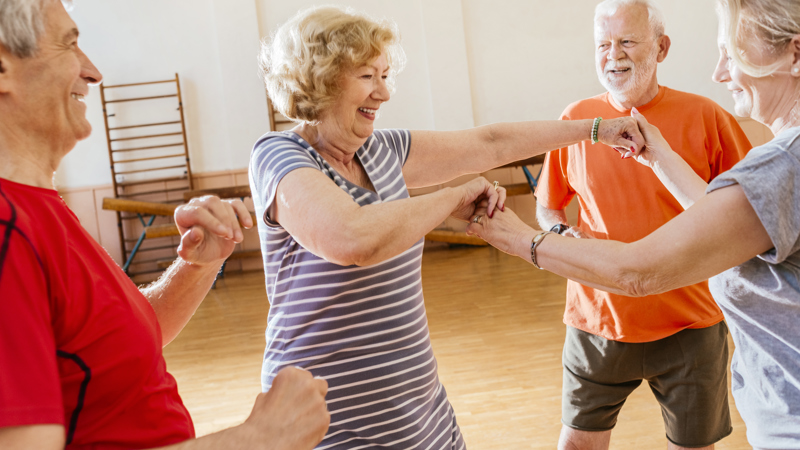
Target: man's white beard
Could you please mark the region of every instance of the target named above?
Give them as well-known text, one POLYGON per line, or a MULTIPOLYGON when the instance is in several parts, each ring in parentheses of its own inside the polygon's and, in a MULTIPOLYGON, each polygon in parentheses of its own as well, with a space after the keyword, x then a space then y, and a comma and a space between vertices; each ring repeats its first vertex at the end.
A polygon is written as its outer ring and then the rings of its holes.
POLYGON ((625 101, 636 98, 642 94, 649 86, 650 79, 656 69, 658 52, 654 50, 648 57, 637 66, 629 59, 613 62, 607 62, 605 67, 597 69, 599 79, 603 87, 616 99, 625 101), (633 76, 621 83, 614 83, 609 80, 604 72, 606 69, 610 69, 616 67, 630 67, 633 76))

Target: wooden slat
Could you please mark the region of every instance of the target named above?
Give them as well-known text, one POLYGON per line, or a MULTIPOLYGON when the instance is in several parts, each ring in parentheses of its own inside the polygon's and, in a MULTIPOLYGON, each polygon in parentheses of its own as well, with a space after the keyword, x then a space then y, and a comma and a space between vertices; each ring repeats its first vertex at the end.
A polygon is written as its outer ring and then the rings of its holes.
POLYGON ((168 133, 156 134, 150 135, 136 136, 121 138, 111 139, 110 142, 124 141, 140 139, 144 139, 161 137, 170 136, 181 135, 181 132, 174 132, 172 133, 168 133))
POLYGON ((425 236, 425 239, 431 241, 444 242, 454 244, 461 244, 477 246, 487 246, 488 243, 476 236, 469 236, 462 232, 458 232, 443 230, 433 230, 425 236))
POLYGON ((112 150, 113 153, 120 152, 134 151, 151 149, 164 148, 178 146, 182 146, 185 144, 182 142, 179 143, 167 144, 150 146, 134 147, 133 148, 117 149, 112 150))
POLYGON ((117 211, 151 215, 172 216, 177 206, 161 203, 130 200, 107 197, 103 199, 103 209, 117 211))
MULTIPOLYGON (((177 97, 177 94, 171 94, 169 95, 152 96, 146 97, 130 98, 106 101, 107 104, 112 103, 116 103, 134 101, 146 100, 164 98, 177 97)), ((175 80, 170 80, 173 81, 175 80)))
MULTIPOLYGON (((157 225, 145 228, 145 236, 147 239, 154 238, 174 236, 180 235, 179 231, 177 227, 173 222, 169 224, 157 225)), ((251 213, 251 218, 254 224, 256 223, 256 219, 255 214, 251 213)))
POLYGON ((170 80, 156 81, 146 82, 134 83, 114 85, 109 85, 107 86, 105 85, 101 86, 105 89, 136 86, 149 85, 156 84, 171 83, 175 82, 175 79, 168 79, 170 80))
POLYGON ((530 186, 526 183, 520 183, 516 184, 506 185, 505 186, 507 192, 507 196, 514 196, 530 194, 531 192, 530 186))
POLYGON ((125 182, 117 183, 117 187, 123 187, 137 185, 154 183, 172 181, 186 180, 188 181, 186 176, 178 176, 176 177, 168 177, 153 179, 141 180, 129 182, 125 182))
MULTIPOLYGON (((182 157, 186 156, 183 153, 179 154, 164 155, 151 157, 132 159, 124 160, 120 160, 114 161, 114 164, 128 163, 152 160, 171 158, 178 157, 182 157)), ((123 172, 117 172, 119 174, 123 172)))
POLYGON ((146 239, 158 238, 163 237, 176 236, 180 235, 179 231, 176 225, 172 223, 166 224, 147 227, 145 230, 145 235, 146 239))
POLYGON ((176 124, 180 124, 180 121, 170 121, 168 122, 164 122, 144 124, 126 126, 112 127, 108 130, 117 130, 137 128, 157 126, 176 124))
POLYGON ((117 197, 124 198, 141 196, 145 195, 160 194, 171 192, 185 191, 188 187, 178 187, 180 188, 163 189, 155 190, 124 194, 121 194, 117 197))
POLYGON ((215 195, 221 198, 236 198, 251 197, 250 185, 240 185, 240 186, 195 190, 184 192, 183 197, 186 202, 193 198, 208 195, 215 195))
POLYGON ((137 173, 150 172, 163 170, 174 169, 186 168, 186 164, 177 165, 160 167, 154 167, 145 169, 141 169, 126 171, 116 171, 115 174, 118 175, 123 175, 137 173))

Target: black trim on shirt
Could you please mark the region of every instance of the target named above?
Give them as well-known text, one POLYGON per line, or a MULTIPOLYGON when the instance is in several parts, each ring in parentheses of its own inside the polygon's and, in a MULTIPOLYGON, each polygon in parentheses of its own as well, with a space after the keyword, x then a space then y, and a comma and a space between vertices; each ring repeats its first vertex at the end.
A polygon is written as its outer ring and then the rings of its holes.
POLYGON ((16 230, 15 224, 17 217, 16 209, 12 202, 7 198, 0 185, 0 196, 2 196, 9 205, 11 215, 7 222, 5 223, 6 227, 2 243, 0 246, 0 279, 2 276, 4 265, 8 252, 12 233, 16 230))
MULTIPOLYGON (((36 257, 38 264, 44 276, 45 268, 42 258, 30 239, 23 231, 16 226, 17 216, 16 208, 3 191, 0 183, 0 195, 7 203, 11 213, 11 216, 8 220, 0 219, 0 225, 5 225, 6 229, 3 238, 2 243, 0 243, 0 281, 2 279, 4 264, 8 256, 8 252, 12 235, 15 230, 28 244, 36 257)), ((48 279, 47 284, 48 298, 51 298, 51 287, 48 279)))
POLYGON ((74 437, 78 419, 83 407, 88 384, 91 379, 91 370, 87 364, 77 355, 65 352, 61 350, 57 350, 57 356, 63 358, 68 359, 76 363, 83 371, 85 375, 80 387, 76 406, 72 413, 69 424, 66 440, 66 444, 69 445, 74 437))

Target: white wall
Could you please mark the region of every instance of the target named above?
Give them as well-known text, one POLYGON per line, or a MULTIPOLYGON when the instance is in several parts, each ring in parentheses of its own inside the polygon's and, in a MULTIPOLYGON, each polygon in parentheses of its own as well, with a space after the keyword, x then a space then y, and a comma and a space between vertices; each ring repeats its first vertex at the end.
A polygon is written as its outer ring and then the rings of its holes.
MULTIPOLYGON (((543 0, 339 0, 320 2, 309 0, 145 0, 132 2, 117 0, 80 0, 72 14, 81 31, 81 45, 104 74, 108 85, 169 78, 177 71, 181 76, 192 165, 195 173, 245 168, 251 145, 268 127, 264 90, 255 70, 259 36, 268 35, 298 10, 316 4, 336 3, 394 20, 400 28, 409 63, 399 77, 395 95, 384 107, 375 126, 420 129, 457 129, 494 122, 557 118, 567 103, 603 92, 595 76, 592 31, 594 0, 547 1, 543 0)), ((671 0, 662 4, 673 45, 667 60, 658 68, 661 84, 711 97, 730 110, 732 103, 726 90, 709 79, 716 60, 716 21, 712 1, 671 0)), ((94 87, 88 99, 88 116, 94 127, 94 134, 63 161, 57 180, 61 188, 109 184, 111 180, 98 89, 94 87)))
MULTIPOLYGON (((466 40, 476 125, 494 122, 558 118, 565 107, 573 101, 595 95, 604 91, 597 79, 594 66, 593 19, 596 0, 575 0, 556 2, 545 0, 462 0, 466 40)), ((666 17, 666 31, 672 41, 672 47, 666 61, 659 65, 659 82, 670 87, 710 97, 728 109, 732 110, 732 101, 726 89, 712 82, 710 78, 717 59, 716 40, 716 20, 713 1, 671 0, 658 3, 666 17)))
MULTIPOLYGON (((180 74, 189 147, 193 169, 198 172, 234 169, 246 166, 250 148, 257 137, 268 129, 265 93, 254 69, 258 35, 254 3, 250 0, 139 0, 132 2, 113 0, 80 0, 71 13, 81 32, 80 45, 104 75, 105 83, 111 85, 173 78, 175 72, 180 74)), ((56 181, 61 188, 107 184, 111 182, 99 89, 95 86, 87 99, 89 119, 93 127, 93 134, 64 159, 56 181)))

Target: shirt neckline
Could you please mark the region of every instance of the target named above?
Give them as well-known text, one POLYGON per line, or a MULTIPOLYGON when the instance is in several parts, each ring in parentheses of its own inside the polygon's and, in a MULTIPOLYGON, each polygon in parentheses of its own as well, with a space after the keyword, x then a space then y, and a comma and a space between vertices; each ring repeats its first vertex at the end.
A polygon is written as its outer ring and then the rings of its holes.
MULTIPOLYGON (((658 92, 654 98, 644 105, 636 107, 637 111, 644 112, 656 106, 664 97, 668 89, 665 86, 659 85, 659 89, 658 92)), ((630 115, 632 109, 623 109, 618 107, 615 103, 610 93, 606 91, 605 96, 605 100, 608 105, 617 112, 627 114, 625 115, 630 115)))
MULTIPOLYGON (((341 174, 327 162, 317 150, 297 133, 291 130, 285 131, 296 141, 309 150, 313 150, 320 158, 325 165, 326 169, 337 175, 350 187, 354 187, 365 193, 369 193, 378 200, 381 200, 380 196, 377 191, 377 187, 372 173, 364 161, 367 145, 375 138, 372 134, 367 140, 356 152, 356 156, 372 185, 375 190, 371 190, 352 182, 341 174)), ((354 201, 356 198, 351 195, 354 201)))

